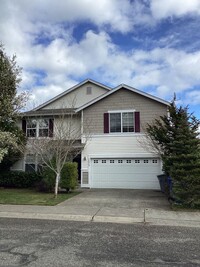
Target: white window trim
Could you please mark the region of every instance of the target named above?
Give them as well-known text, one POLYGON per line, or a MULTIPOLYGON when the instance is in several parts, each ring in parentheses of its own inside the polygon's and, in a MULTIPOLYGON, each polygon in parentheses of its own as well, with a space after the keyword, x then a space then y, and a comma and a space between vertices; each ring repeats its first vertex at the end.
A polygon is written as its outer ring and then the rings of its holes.
POLYGON ((133 112, 133 113, 137 110, 133 109, 134 110, 130 109, 132 110, 128 109, 130 110, 116 110, 108 111, 108 113, 120 113, 133 112))

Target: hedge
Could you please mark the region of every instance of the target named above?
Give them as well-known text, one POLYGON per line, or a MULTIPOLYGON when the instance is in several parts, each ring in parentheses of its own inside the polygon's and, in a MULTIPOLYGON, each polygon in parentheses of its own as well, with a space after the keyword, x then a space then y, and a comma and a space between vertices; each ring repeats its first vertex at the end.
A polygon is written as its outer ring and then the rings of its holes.
POLYGON ((30 188, 35 187, 36 183, 38 183, 42 178, 39 174, 35 173, 31 173, 20 171, 7 171, 9 172, 0 173, 0 187, 13 188, 30 188))
POLYGON ((41 173, 42 179, 37 183, 36 188, 38 191, 45 192, 52 192, 54 190, 55 184, 55 179, 56 175, 55 172, 48 167, 44 167, 41 173))
POLYGON ((67 162, 63 167, 62 171, 61 172, 61 179, 59 185, 62 188, 66 189, 68 192, 70 189, 74 190, 78 184, 78 166, 76 162, 67 162))

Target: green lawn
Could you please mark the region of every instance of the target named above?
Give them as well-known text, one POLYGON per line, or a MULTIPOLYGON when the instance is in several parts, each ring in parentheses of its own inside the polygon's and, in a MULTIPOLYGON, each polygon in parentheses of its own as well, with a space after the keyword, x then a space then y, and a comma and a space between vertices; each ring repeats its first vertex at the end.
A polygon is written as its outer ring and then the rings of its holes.
POLYGON ((44 193, 38 192, 34 190, 28 189, 0 189, 0 204, 6 204, 27 205, 44 205, 53 206, 76 195, 80 193, 80 192, 60 193, 59 193, 57 198, 55 200, 53 193, 44 193))

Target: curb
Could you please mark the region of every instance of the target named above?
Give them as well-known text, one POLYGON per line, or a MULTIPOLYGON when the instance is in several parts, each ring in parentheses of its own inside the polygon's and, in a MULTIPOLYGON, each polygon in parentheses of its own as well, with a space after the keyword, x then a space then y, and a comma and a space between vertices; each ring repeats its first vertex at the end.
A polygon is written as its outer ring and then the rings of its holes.
POLYGON ((0 212, 0 217, 3 218, 13 218, 30 219, 53 220, 57 220, 76 221, 84 221, 88 222, 92 221, 92 216, 86 215, 80 215, 62 214, 50 214, 32 213, 24 213, 6 212, 0 212))
POLYGON ((111 223, 134 224, 152 225, 163 226, 172 226, 177 227, 175 226, 186 227, 193 227, 200 228, 200 213, 197 214, 196 218, 191 219, 191 217, 180 216, 179 217, 177 213, 173 214, 176 215, 174 218, 170 217, 166 219, 167 216, 164 216, 166 212, 162 212, 155 214, 148 214, 148 211, 144 212, 144 217, 116 216, 94 215, 76 215, 72 214, 54 213, 56 214, 48 213, 40 213, 34 212, 36 213, 26 212, 15 212, 11 211, 11 212, 2 211, 0 214, 0 218, 6 218, 29 219, 51 220, 72 221, 92 222, 111 223))
POLYGON ((94 216, 93 220, 91 221, 96 222, 113 223, 123 223, 127 224, 138 223, 144 223, 144 218, 140 218, 126 217, 122 217, 106 216, 94 216))

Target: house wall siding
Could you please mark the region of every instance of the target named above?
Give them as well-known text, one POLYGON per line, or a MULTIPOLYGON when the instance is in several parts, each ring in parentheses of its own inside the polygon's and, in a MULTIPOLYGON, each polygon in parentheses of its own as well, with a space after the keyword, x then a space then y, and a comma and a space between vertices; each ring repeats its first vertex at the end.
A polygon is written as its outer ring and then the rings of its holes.
POLYGON ((94 135, 89 138, 83 151, 82 152, 82 169, 88 169, 89 165, 89 158, 102 157, 117 157, 121 158, 126 157, 153 157, 159 157, 152 148, 148 146, 148 143, 146 139, 144 134, 124 135, 116 135, 118 136, 106 134, 105 135, 99 136, 94 135))
POLYGON ((109 90, 106 90, 106 89, 89 82, 72 91, 60 98, 42 108, 41 110, 44 109, 51 109, 70 108, 76 108, 81 106, 99 96, 107 92, 109 90), (92 87, 92 89, 91 94, 87 94, 87 87, 92 87))
POLYGON ((167 114, 167 107, 163 104, 138 94, 125 89, 121 89, 107 97, 84 109, 83 114, 83 118, 84 132, 96 133, 97 134, 102 134, 104 131, 103 115, 107 112, 113 110, 123 110, 130 109, 135 110, 140 112, 141 132, 144 131, 146 124, 151 122, 154 118, 162 115, 167 114))
POLYGON ((72 117, 68 116, 62 117, 55 117, 54 120, 54 135, 55 139, 57 135, 57 138, 62 133, 69 137, 71 138, 69 139, 81 139, 81 118, 80 114, 77 115, 72 117))

